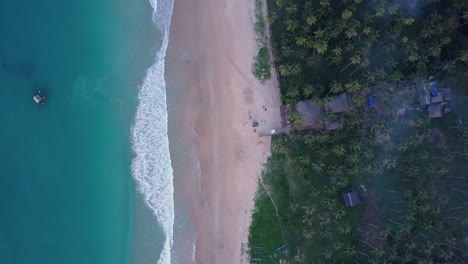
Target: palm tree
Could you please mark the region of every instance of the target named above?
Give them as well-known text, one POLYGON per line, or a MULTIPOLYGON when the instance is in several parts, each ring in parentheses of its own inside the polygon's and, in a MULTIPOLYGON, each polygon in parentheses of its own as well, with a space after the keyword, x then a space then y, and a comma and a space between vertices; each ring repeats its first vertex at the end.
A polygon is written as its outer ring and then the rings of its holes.
POLYGON ((334 94, 337 94, 343 91, 344 88, 342 84, 336 81, 333 81, 331 85, 330 86, 330 92, 334 94))
POLYGON ((345 155, 346 151, 346 150, 343 145, 336 145, 332 148, 332 152, 339 157, 341 157, 345 155))
POLYGON ((452 60, 445 60, 443 63, 442 68, 441 66, 441 71, 449 71, 449 72, 453 70, 456 66, 455 62, 456 62, 455 60, 451 61, 452 60))
POLYGON ((287 96, 293 100, 297 99, 298 98, 300 94, 299 93, 299 89, 296 87, 291 87, 291 89, 290 87, 286 93, 287 96))
POLYGON ((317 21, 317 18, 313 15, 309 15, 311 16, 307 17, 306 22, 309 26, 315 25, 317 21))
POLYGON ((347 245, 346 247, 345 245, 344 253, 349 257, 350 257, 354 256, 357 252, 354 245, 347 245))
POLYGON ((291 202, 290 201, 290 205, 289 208, 291 212, 296 213, 298 211, 299 207, 299 205, 295 203, 291 202))
POLYGON ((353 14, 351 10, 347 9, 345 9, 342 13, 342 18, 345 20, 347 20, 351 18, 353 14))
POLYGON ((323 253, 323 255, 326 260, 330 260, 331 259, 333 254, 331 253, 333 252, 328 249, 325 249, 323 253))
POLYGON ((299 26, 298 22, 292 19, 288 19, 285 21, 286 29, 286 30, 292 33, 294 33, 299 26))
POLYGON ((307 84, 302 91, 303 95, 308 98, 309 97, 313 95, 314 93, 314 87, 312 86, 313 85, 307 84))
POLYGON ((290 74, 290 70, 288 65, 279 65, 278 70, 280 74, 280 75, 285 76, 289 76, 290 74))
POLYGON ((350 162, 354 165, 355 165, 360 161, 358 155, 355 153, 352 154, 347 157, 350 162))
POLYGON ((311 239, 315 237, 316 233, 316 231, 312 228, 308 229, 304 229, 303 228, 302 233, 305 239, 311 239))
POLYGON ((352 141, 350 145, 350 148, 354 151, 360 151, 362 146, 362 143, 361 143, 357 141, 352 141))
POLYGON ((359 91, 363 89, 364 88, 359 82, 359 81, 354 80, 356 81, 353 81, 345 85, 347 91, 351 93, 359 91))
POLYGON ((340 72, 342 72, 348 68, 349 66, 354 65, 358 65, 360 63, 362 59, 360 54, 359 53, 355 53, 357 54, 353 54, 355 55, 351 57, 350 61, 347 65, 342 68, 340 72))
POLYGON ((324 54, 328 49, 328 44, 326 40, 318 40, 313 43, 313 47, 314 47, 318 54, 324 54))
POLYGON ((341 225, 339 228, 339 231, 341 235, 346 235, 350 234, 351 230, 351 227, 349 225, 343 224, 345 225, 341 225))
MULTIPOLYGON (((461 51, 459 57, 454 61, 456 61, 460 60, 464 62, 468 62, 468 50, 463 50, 465 51, 461 51)), ((468 14, 468 12, 465 13, 468 14)), ((468 21, 468 18, 467 19, 468 21)))
POLYGON ((375 156, 375 155, 372 150, 368 149, 369 150, 366 150, 363 154, 366 159, 370 160, 374 158, 375 156))
POLYGON ((396 168, 397 164, 397 159, 394 157, 393 157, 389 159, 385 159, 382 163, 383 167, 387 169, 392 169, 396 168))
POLYGON ((276 2, 275 3, 278 8, 281 8, 284 4, 284 3, 288 1, 286 0, 276 0, 276 2))
POLYGON ((344 246, 343 242, 337 241, 335 242, 333 242, 333 249, 337 252, 339 252, 344 246))
POLYGON ((313 170, 317 173, 322 173, 325 166, 325 164, 319 160, 318 162, 312 163, 312 166, 311 166, 313 170))
POLYGON ((301 254, 299 251, 299 249, 297 253, 294 257, 294 260, 299 263, 303 263, 305 261, 306 257, 304 253, 301 254))
POLYGON ((300 64, 294 64, 293 66, 292 64, 290 71, 290 75, 295 76, 299 75, 302 71, 302 68, 300 64))
POLYGON ((374 253, 373 251, 375 258, 376 256, 376 259, 380 260, 384 255, 385 254, 385 250, 380 246, 378 246, 374 248, 374 253))
POLYGON ((322 8, 326 8, 327 7, 330 5, 330 0, 320 0, 320 6, 321 4, 322 8))

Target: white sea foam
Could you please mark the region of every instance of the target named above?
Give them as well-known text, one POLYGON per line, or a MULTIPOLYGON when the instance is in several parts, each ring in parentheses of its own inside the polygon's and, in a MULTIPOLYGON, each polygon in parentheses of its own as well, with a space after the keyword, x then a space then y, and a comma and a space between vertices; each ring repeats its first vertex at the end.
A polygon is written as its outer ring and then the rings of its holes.
POLYGON ((148 70, 138 95, 139 101, 134 124, 132 128, 132 147, 135 154, 131 167, 133 176, 138 184, 138 188, 144 196, 146 204, 151 208, 165 234, 165 240, 158 264, 171 264, 171 249, 173 242, 174 214, 174 196, 173 173, 170 157, 167 130, 168 116, 167 112, 166 91, 164 76, 164 60, 169 38, 169 30, 173 7, 173 0, 149 0, 153 8, 153 21, 157 29, 162 35, 162 44, 156 55, 155 62, 148 70))

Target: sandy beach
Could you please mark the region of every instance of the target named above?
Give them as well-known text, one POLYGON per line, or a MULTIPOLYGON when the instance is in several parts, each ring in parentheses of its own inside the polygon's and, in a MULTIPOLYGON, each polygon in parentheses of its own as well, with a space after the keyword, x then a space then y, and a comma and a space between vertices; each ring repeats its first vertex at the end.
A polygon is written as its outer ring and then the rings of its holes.
MULTIPOLYGON (((179 102, 188 105, 182 110, 178 110, 179 119, 183 119, 183 132, 176 132, 183 134, 191 130, 193 141, 196 146, 194 153, 199 162, 200 169, 198 195, 191 203, 191 219, 196 230, 196 263, 247 263, 246 246, 251 213, 259 176, 270 150, 270 137, 258 136, 280 126, 279 95, 275 75, 268 81, 262 84, 253 77, 251 67, 258 48, 253 30, 254 16, 254 0, 229 1, 225 0, 176 0, 172 20, 171 35, 168 56, 172 61, 171 67, 181 74, 182 82, 189 90, 179 97, 179 102), (254 121, 259 122, 259 127, 255 129, 251 126, 254 121)), ((174 166, 176 186, 178 174, 183 173, 174 166)), ((173 125, 174 131, 178 131, 177 125, 173 125)))

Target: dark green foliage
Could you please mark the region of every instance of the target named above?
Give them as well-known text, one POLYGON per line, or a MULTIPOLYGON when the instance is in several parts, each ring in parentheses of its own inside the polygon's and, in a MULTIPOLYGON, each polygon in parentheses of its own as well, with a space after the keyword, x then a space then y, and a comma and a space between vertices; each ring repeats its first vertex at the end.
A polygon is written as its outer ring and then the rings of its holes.
MULTIPOLYGON (((336 133, 305 133, 276 137, 272 142, 273 153, 265 168, 263 179, 273 198, 278 209, 280 224, 270 200, 261 184, 256 203, 248 246, 263 245, 263 254, 254 256, 264 259, 264 263, 278 263, 279 258, 287 259, 292 263, 381 263, 414 263, 423 261, 437 263, 465 263, 467 259, 464 235, 468 230, 468 218, 464 203, 468 194, 468 179, 463 172, 466 168, 464 161, 468 155, 468 126, 457 127, 452 117, 437 123, 431 123, 420 112, 408 113, 408 118, 401 123, 389 119, 376 125, 356 124, 336 133), (362 204, 354 208, 345 208, 338 194, 353 185, 361 195, 362 204), (284 256, 273 249, 281 245, 283 238, 288 254, 284 256), (381 142, 380 135, 390 133, 389 141, 381 142), (359 187, 362 183, 367 191, 359 187)), ((378 118, 377 114, 355 111, 356 120, 364 118, 378 118)))
MULTIPOLYGON (((468 212, 466 203, 468 196, 468 179, 466 172, 468 153, 468 127, 457 122, 467 113, 466 101, 468 49, 468 1, 450 0, 435 1, 333 0, 269 0, 268 5, 273 37, 273 57, 279 73, 283 102, 293 104, 305 98, 318 102, 326 101, 332 95, 346 92, 353 98, 354 110, 346 115, 345 129, 332 133, 310 132, 274 137, 272 145, 272 156, 266 166, 263 179, 278 209, 279 218, 261 186, 257 199, 249 240, 250 249, 255 244, 268 244, 261 256, 264 263, 277 263, 281 257, 292 263, 467 263, 468 212), (425 79, 430 75, 454 87, 454 93, 461 95, 453 103, 457 113, 439 120, 428 120, 424 112, 407 109, 405 116, 401 121, 394 112, 403 105, 415 108, 414 87, 410 84, 416 77, 425 79), (344 208, 339 193, 350 187, 357 189, 362 199, 362 204, 354 208, 344 208), (372 94, 378 104, 374 109, 367 109, 365 101, 372 94), (273 249, 283 241, 288 254, 280 254, 273 249)), ((300 117, 291 111, 291 124, 300 123, 300 117)))
POLYGON ((433 74, 437 79, 443 74, 450 72, 463 72, 459 66, 468 63, 467 47, 468 41, 462 30, 468 9, 468 1, 419 1, 413 2, 376 0, 372 1, 356 0, 352 1, 330 0, 269 0, 270 12, 269 16, 273 33, 274 59, 279 72, 284 102, 294 102, 302 98, 322 97, 338 92, 332 84, 341 83, 341 91, 353 93, 362 92, 377 82, 398 82, 416 76, 425 78, 433 74))

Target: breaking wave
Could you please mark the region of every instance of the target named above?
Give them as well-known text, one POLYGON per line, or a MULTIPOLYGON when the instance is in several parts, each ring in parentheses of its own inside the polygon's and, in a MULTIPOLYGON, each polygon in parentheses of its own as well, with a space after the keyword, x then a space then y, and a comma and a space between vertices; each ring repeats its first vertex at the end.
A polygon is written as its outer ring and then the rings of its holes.
POLYGON ((169 143, 167 131, 168 118, 166 96, 166 87, 164 77, 164 69, 166 50, 168 45, 170 24, 173 8, 173 0, 150 0, 153 10, 153 21, 157 29, 162 35, 162 45, 156 54, 155 63, 148 69, 138 95, 139 101, 134 124, 132 128, 132 148, 135 154, 131 166, 132 174, 137 183, 139 191, 143 194, 146 203, 151 209, 165 234, 165 240, 158 264, 171 264, 171 249, 173 242, 174 214, 174 196, 173 173, 169 150, 169 143))

